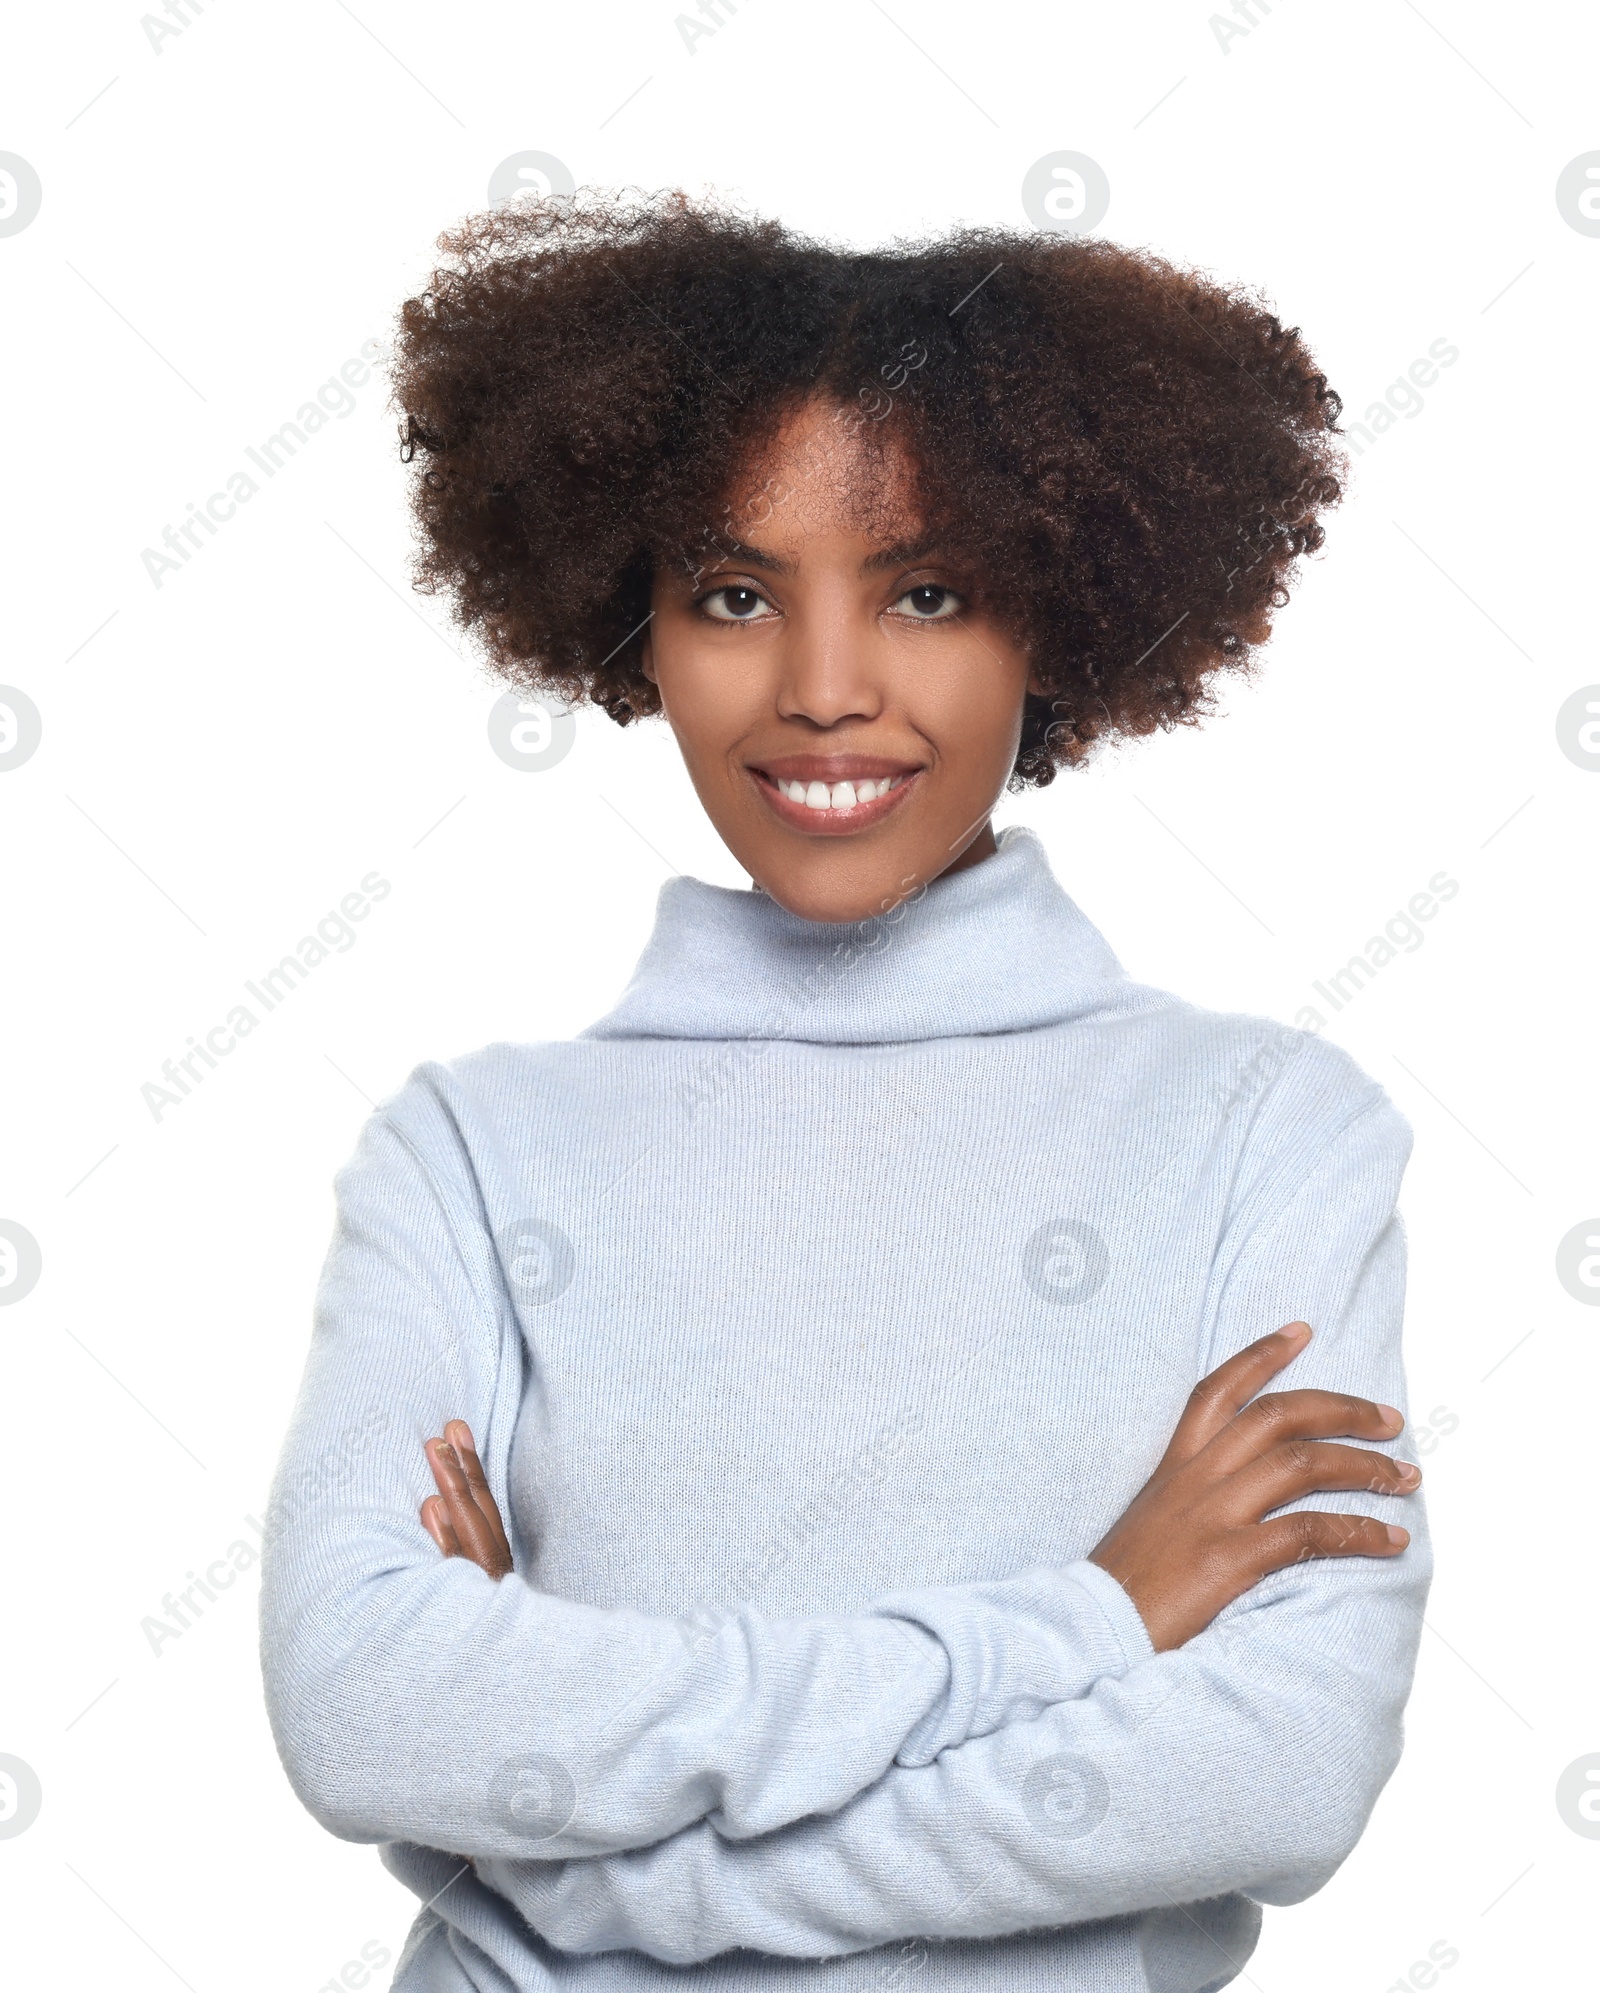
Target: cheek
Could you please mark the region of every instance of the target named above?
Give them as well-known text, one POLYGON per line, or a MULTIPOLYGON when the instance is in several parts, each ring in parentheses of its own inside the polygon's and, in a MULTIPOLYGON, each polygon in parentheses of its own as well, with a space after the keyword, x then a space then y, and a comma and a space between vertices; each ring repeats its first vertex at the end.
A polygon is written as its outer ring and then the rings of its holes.
POLYGON ((665 713, 690 767, 707 768, 723 758, 768 709, 760 676, 746 661, 708 655, 692 646, 668 646, 656 653, 656 685, 665 713))
POLYGON ((953 663, 951 669, 929 672, 910 697, 917 728, 931 741, 950 770, 970 769, 975 776, 986 775, 999 763, 1009 768, 1020 734, 1027 675, 1026 664, 995 647, 998 654, 981 649, 953 663))

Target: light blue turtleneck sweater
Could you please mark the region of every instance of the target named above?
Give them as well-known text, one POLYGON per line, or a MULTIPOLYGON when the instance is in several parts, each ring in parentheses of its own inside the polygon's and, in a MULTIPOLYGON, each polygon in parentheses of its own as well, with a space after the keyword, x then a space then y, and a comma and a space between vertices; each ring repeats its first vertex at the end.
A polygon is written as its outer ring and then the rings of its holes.
POLYGON ((1256 1017, 1212 1013, 1130 980, 1024 830, 992 856, 859 929, 805 923, 760 894, 671 881, 637 974, 616 1009, 574 1043, 504 1044, 417 1071, 373 1116, 337 1182, 338 1226, 318 1294, 314 1341, 268 1516, 262 1649, 271 1720, 294 1789, 330 1832, 370 1843, 425 1903, 392 1983, 406 1993, 837 1987, 1197 1993, 1232 1981, 1255 1943, 1262 1903, 1293 1903, 1322 1885, 1350 1850, 1396 1760, 1430 1565, 1419 1500, 1331 1494, 1295 1504, 1379 1513, 1414 1532, 1398 1559, 1314 1561, 1269 1577, 1180 1650, 1155 1655, 1132 1601, 1085 1555, 1148 1478, 1197 1379, 1256 1336, 1303 1317, 1318 1333, 1282 1379, 1405 1404, 1400 1352, 1405 1240, 1395 1205, 1411 1131, 1380 1088, 1334 1045, 1256 1017), (453 1416, 469 1421, 512 1538, 517 1570, 501 1582, 437 1552, 417 1518, 431 1482, 421 1443, 453 1416))

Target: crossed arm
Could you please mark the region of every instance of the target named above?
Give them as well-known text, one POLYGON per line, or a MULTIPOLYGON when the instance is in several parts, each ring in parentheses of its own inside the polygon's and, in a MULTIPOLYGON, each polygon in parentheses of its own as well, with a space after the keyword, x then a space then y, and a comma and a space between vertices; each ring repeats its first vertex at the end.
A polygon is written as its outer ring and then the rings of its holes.
POLYGON ((478 1227, 395 1125, 379 1116, 339 1179, 340 1223, 319 1290, 313 1349, 267 1516, 261 1650, 270 1716, 287 1773, 306 1806, 333 1832, 360 1841, 406 1840, 475 1857, 592 1856, 647 1846, 704 1819, 729 1838, 747 1838, 841 1806, 897 1763, 924 1764, 952 1745, 1080 1694, 1105 1672, 1122 1672, 1147 1645, 1134 1612, 1109 1576, 1085 1561, 1021 1572, 998 1582, 924 1587, 885 1596, 860 1613, 774 1619, 750 1609, 684 1620, 564 1600, 437 1550, 416 1515, 418 1451, 442 1402, 468 1410, 502 1507, 511 1429, 521 1402, 520 1333, 509 1306, 495 1313, 478 1227), (572 1804, 528 1816, 532 1760, 572 1804))
POLYGON ((323 1500, 291 1507, 270 1534, 263 1645, 274 1724, 296 1789, 325 1825, 351 1839, 406 1839, 466 1854, 548 1940, 570 1951, 630 1946, 682 1963, 739 1945, 797 1956, 825 1956, 911 1936, 990 1936, 1245 1889, 1264 1900, 1293 1900, 1320 1885, 1349 1849, 1393 1763, 1426 1574, 1425 1544, 1395 1545, 1379 1512, 1416 1483, 1384 1453, 1334 1440, 1392 1442, 1399 1424, 1350 1387, 1401 1397, 1397 1339, 1404 1246, 1392 1208, 1403 1154, 1381 1106, 1351 1121, 1295 1193, 1236 1250, 1212 1297, 1211 1349, 1219 1355, 1300 1307, 1318 1335, 1251 1340, 1199 1389, 1156 1475, 1089 1560, 991 1585, 931 1587, 880 1601, 864 1615, 777 1621, 730 1613, 713 1632, 540 1596, 512 1570, 492 1486, 503 1483, 505 1409, 492 1384, 503 1350, 463 1268, 458 1227, 391 1127, 375 1126, 341 1181, 342 1217, 291 1453, 304 1459, 330 1415, 371 1388, 398 1392, 415 1446, 440 1400, 472 1416, 426 1445, 441 1490, 409 1524, 403 1432, 323 1500), (499 1424, 498 1452, 479 1464, 465 1428, 499 1424), (1291 1359, 1304 1388, 1257 1396, 1291 1359), (535 1696, 508 1697, 508 1681, 537 1682, 535 1696), (1271 1513, 1303 1499, 1302 1518, 1271 1513))

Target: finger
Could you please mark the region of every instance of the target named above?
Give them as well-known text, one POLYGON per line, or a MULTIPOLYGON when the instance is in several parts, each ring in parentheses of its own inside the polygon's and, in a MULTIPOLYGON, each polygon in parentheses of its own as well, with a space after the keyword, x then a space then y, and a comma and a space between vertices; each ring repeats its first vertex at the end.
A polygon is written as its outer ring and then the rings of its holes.
POLYGON ((470 1545, 487 1530, 487 1521, 475 1502, 461 1460, 449 1441, 440 1436, 427 1441, 425 1449, 436 1482, 452 1523, 473 1555, 470 1545))
POLYGON ((1410 1495, 1422 1482, 1421 1470, 1413 1464, 1370 1449, 1325 1441, 1296 1439, 1283 1442, 1227 1478, 1226 1507, 1233 1522, 1257 1521, 1268 1512, 1315 1491, 1356 1491, 1392 1496, 1410 1495))
POLYGON ((451 1420, 445 1426, 446 1443, 454 1452, 459 1463, 469 1498, 481 1517, 487 1533, 486 1540, 493 1552, 491 1575, 501 1575, 512 1566, 512 1553, 499 1510, 489 1487, 473 1442, 471 1430, 463 1420, 451 1420))
POLYGON ((510 1567, 509 1559, 502 1550, 503 1533, 491 1525, 473 1499, 463 1468, 452 1446, 444 1439, 432 1439, 427 1444, 426 1451, 464 1555, 492 1576, 499 1577, 510 1567))
POLYGON ((448 1443, 438 1436, 424 1442, 424 1450, 447 1516, 472 1506, 462 1470, 448 1443))
POLYGON ((474 1502, 489 1524, 493 1535, 507 1565, 512 1561, 511 1549, 499 1510, 482 1468, 470 1428, 464 1421, 458 1419, 447 1422, 444 1430, 446 1439, 454 1448, 460 1461, 474 1502))
POLYGON ((1303 1439, 1355 1438, 1376 1441, 1394 1440, 1405 1424, 1398 1410, 1354 1395, 1317 1389, 1268 1394, 1255 1399, 1229 1421, 1206 1445, 1206 1469, 1219 1474, 1234 1474, 1285 1441, 1303 1439))
POLYGON ((1307 1323, 1295 1322, 1254 1342, 1203 1377, 1194 1387, 1160 1465, 1165 1470, 1193 1457, 1307 1345, 1313 1333, 1307 1323))
POLYGON ((1390 1557, 1398 1554, 1409 1544, 1409 1533, 1402 1527, 1360 1515, 1298 1510, 1238 1533, 1248 1540, 1244 1547, 1245 1564, 1252 1573, 1250 1584, 1275 1571, 1303 1561, 1344 1556, 1390 1557))
POLYGON ((463 1554, 455 1531, 442 1498, 436 1495, 426 1498, 421 1507, 420 1514, 423 1524, 444 1556, 459 1556, 463 1554))

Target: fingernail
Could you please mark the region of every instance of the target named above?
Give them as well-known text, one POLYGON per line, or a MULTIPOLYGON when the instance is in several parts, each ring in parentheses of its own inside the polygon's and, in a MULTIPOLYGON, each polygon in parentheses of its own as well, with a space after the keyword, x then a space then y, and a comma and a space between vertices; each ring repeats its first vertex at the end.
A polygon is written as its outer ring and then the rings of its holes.
POLYGON ((1299 1344, 1309 1339, 1312 1333, 1309 1325, 1302 1323, 1294 1323, 1284 1327, 1279 1333, 1281 1339, 1287 1342, 1299 1344))
POLYGON ((1404 1425, 1404 1416, 1400 1410, 1392 1406, 1381 1404, 1377 1408, 1387 1423, 1397 1428, 1404 1425))
POLYGON ((1400 1547, 1409 1542, 1409 1535, 1407 1531, 1395 1525, 1386 1525, 1386 1534, 1390 1543, 1400 1547))
POLYGON ((1411 1485, 1419 1484, 1422 1477, 1420 1467, 1413 1463, 1401 1461, 1398 1465, 1401 1471, 1401 1475, 1405 1482, 1411 1485))
POLYGON ((459 1460, 455 1449, 450 1443, 441 1440, 437 1446, 437 1452, 447 1465, 459 1466, 459 1460))

